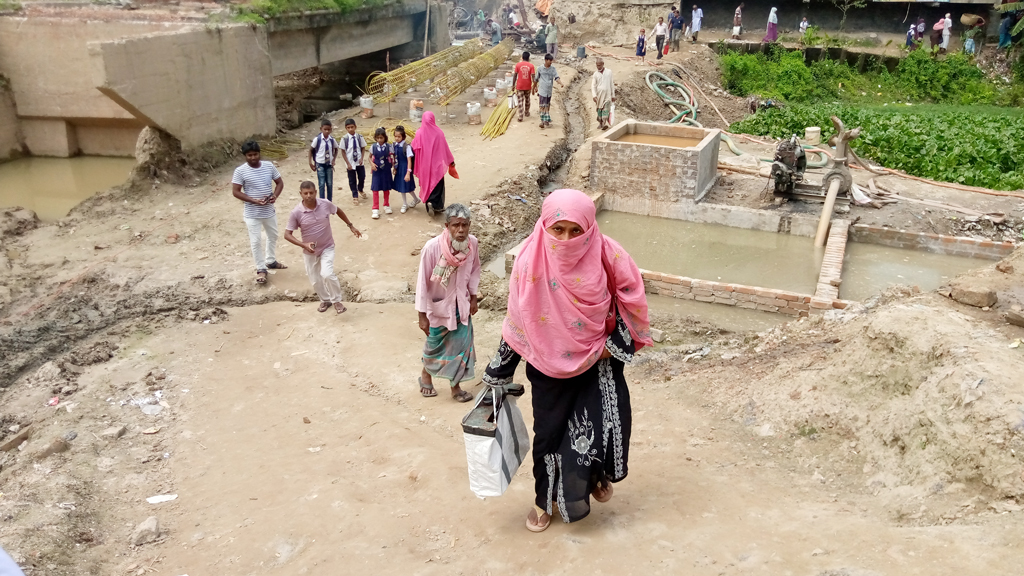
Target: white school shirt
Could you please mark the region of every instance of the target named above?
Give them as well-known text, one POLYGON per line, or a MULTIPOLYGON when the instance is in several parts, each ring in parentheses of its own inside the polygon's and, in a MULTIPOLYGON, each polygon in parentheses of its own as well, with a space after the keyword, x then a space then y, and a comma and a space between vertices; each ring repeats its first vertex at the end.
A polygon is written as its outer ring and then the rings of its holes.
POLYGON ((668 25, 665 23, 655 24, 653 31, 655 36, 663 36, 667 35, 668 31, 668 25))
POLYGON ((363 150, 366 146, 366 142, 362 135, 358 133, 354 134, 350 134, 346 133, 342 138, 341 142, 341 146, 346 156, 353 167, 361 165, 363 157, 363 150))
POLYGON ((801 34, 806 33, 809 23, 805 21, 801 21, 799 28, 801 34))
POLYGON ((334 153, 338 145, 333 136, 329 136, 325 139, 321 132, 312 142, 310 147, 316 149, 314 157, 314 161, 319 164, 330 164, 334 157, 334 153))

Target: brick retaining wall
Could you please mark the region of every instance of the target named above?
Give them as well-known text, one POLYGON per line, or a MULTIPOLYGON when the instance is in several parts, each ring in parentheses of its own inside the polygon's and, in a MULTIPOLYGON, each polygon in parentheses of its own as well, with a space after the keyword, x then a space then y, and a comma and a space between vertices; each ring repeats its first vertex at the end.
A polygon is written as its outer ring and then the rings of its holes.
POLYGON ((877 244, 891 247, 918 250, 940 254, 992 260, 999 260, 1012 253, 1016 247, 1013 242, 1000 242, 927 233, 917 233, 877 226, 861 224, 854 224, 850 230, 850 240, 857 242, 877 244))
POLYGON ((757 310, 778 313, 796 317, 807 316, 812 313, 817 314, 833 309, 845 309, 851 302, 834 298, 824 298, 787 291, 720 282, 695 279, 645 270, 641 270, 646 293, 757 310))
POLYGON ((815 292, 815 297, 838 299, 847 238, 850 222, 846 220, 833 220, 828 235, 825 251, 815 292))

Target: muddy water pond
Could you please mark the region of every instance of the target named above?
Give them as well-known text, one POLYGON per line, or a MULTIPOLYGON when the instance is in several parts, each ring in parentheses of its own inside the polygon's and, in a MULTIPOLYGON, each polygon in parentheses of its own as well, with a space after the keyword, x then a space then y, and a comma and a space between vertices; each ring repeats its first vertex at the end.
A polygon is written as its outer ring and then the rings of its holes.
POLYGON ((845 253, 840 297, 849 300, 862 301, 879 293, 890 286, 898 284, 911 286, 916 285, 923 291, 933 290, 947 283, 958 274, 990 264, 990 261, 910 250, 863 243, 848 242, 845 253))
POLYGON ((596 216, 602 232, 620 242, 641 268, 693 278, 787 290, 807 294, 813 294, 819 274, 823 251, 813 248, 813 239, 789 235, 615 212, 603 211, 596 216))
POLYGON ((648 134, 635 133, 633 134, 626 134, 616 139, 617 142, 623 142, 655 145, 682 148, 690 148, 695 147, 702 141, 697 139, 648 134))
POLYGON ((42 221, 54 221, 67 215, 73 207, 94 194, 125 182, 136 160, 130 158, 95 157, 77 157, 73 158, 26 158, 0 164, 0 207, 20 206, 34 211, 42 221))

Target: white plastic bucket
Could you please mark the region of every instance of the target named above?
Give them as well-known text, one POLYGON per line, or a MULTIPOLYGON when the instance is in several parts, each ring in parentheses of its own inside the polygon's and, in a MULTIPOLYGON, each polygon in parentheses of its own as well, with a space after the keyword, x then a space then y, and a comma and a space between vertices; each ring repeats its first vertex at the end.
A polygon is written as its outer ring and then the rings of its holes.
POLYGON ((422 120, 423 112, 421 109, 416 109, 414 108, 409 110, 409 117, 410 121, 419 122, 422 120))
POLYGON ((361 114, 362 118, 369 118, 373 117, 373 110, 374 102, 372 97, 363 95, 359 99, 360 105, 362 109, 362 113, 361 114))
POLYGON ((475 115, 479 116, 481 107, 481 104, 478 102, 468 102, 467 105, 467 115, 475 115))
POLYGON ((806 127, 804 140, 806 144, 811 145, 819 145, 821 141, 821 131, 820 127, 806 127))
POLYGON ((488 87, 484 89, 484 99, 486 106, 491 107, 495 107, 497 103, 497 91, 493 88, 488 87))

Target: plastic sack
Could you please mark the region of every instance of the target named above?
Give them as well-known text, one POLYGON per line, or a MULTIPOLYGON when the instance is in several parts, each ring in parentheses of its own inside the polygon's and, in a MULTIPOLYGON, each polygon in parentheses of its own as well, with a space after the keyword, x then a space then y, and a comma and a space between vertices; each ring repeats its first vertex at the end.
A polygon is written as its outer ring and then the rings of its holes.
POLYGON ((481 104, 478 102, 467 102, 467 115, 479 115, 480 113, 481 104))
POLYGON ((608 121, 609 125, 614 125, 615 121, 615 105, 613 102, 610 107, 609 115, 609 119, 608 121))
MULTIPOLYGON (((478 497, 494 497, 502 495, 507 489, 513 477, 529 451, 529 434, 523 417, 513 397, 501 395, 496 399, 493 411, 495 424, 492 437, 482 430, 476 433, 470 432, 464 425, 464 437, 466 449, 470 488, 478 497)), ((485 396, 492 393, 489 389, 478 395, 475 410, 485 396)))

